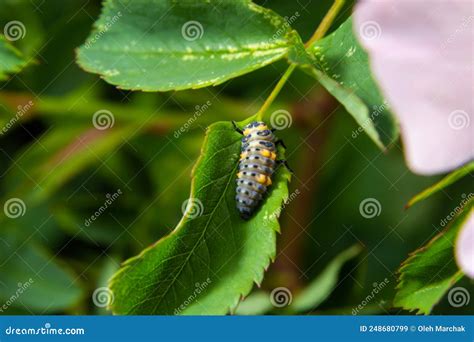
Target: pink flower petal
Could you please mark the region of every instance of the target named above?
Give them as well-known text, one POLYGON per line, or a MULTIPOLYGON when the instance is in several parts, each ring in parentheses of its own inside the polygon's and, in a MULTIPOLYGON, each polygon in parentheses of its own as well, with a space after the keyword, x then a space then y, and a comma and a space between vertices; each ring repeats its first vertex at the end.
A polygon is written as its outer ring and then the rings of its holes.
POLYGON ((366 0, 358 3, 354 16, 355 29, 362 44, 368 52, 373 73, 400 123, 407 164, 415 172, 423 174, 432 174, 449 171, 465 163, 474 158, 474 125, 473 110, 474 78, 473 67, 474 17, 472 1, 440 1, 388 0, 382 1, 366 0))
POLYGON ((463 272, 468 276, 474 280, 474 212, 473 210, 461 229, 461 230, 458 236, 456 244, 456 260, 458 265, 463 272))

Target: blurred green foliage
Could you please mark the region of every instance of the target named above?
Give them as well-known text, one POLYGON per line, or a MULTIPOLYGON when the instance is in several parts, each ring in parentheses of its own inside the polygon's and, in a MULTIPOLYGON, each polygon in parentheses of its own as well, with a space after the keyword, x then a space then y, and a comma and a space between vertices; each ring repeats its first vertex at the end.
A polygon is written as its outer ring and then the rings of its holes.
MULTIPOLYGON (((0 138, 0 196, 2 205, 12 198, 21 199, 25 207, 22 217, 12 218, 0 211, 0 304, 9 303, 1 314, 107 314, 107 310, 93 303, 94 290, 103 286, 122 261, 134 255, 171 231, 180 219, 182 202, 188 198, 191 170, 199 154, 206 126, 218 120, 241 120, 256 112, 287 64, 280 62, 212 88, 178 93, 136 93, 120 90, 81 70, 74 62, 74 49, 84 42, 100 12, 100 1, 37 1, 5 0, 0 3, 0 28, 13 19, 22 21, 27 29, 26 37, 14 43, 29 63, 25 70, 0 84, 0 124, 14 123, 0 138), (93 126, 92 116, 101 109, 114 114, 114 127, 99 131, 93 126), (213 104, 176 139, 175 132, 185 125, 196 110, 208 101, 213 104), (119 189, 124 193, 88 226, 85 222, 119 189), (17 300, 14 294, 31 278, 33 282, 17 300), (23 116, 18 114, 30 101, 34 103, 23 116)), ((371 292, 376 284, 388 279, 388 285, 363 308, 368 313, 401 313, 400 309, 389 309, 394 295, 397 268, 410 252, 423 245, 440 230, 440 222, 462 199, 461 195, 472 191, 472 174, 407 211, 403 208, 411 197, 440 178, 415 176, 405 167, 400 145, 395 146, 384 154, 363 134, 353 136, 358 127, 350 115, 307 75, 296 71, 273 109, 287 108, 293 115, 293 126, 279 134, 286 141, 288 160, 296 171, 289 193, 298 189, 300 193, 286 206, 281 222, 281 234, 276 263, 269 270, 262 287, 269 291, 281 285, 299 293, 339 254, 355 243, 365 247, 361 255, 345 264, 331 293, 317 309, 316 313, 351 313, 371 292), (366 198, 375 198, 381 205, 380 215, 367 219, 360 214, 359 205, 366 198)), ((332 2, 303 0, 296 1, 258 1, 286 17, 298 10, 301 15, 292 25, 307 39, 332 2)), ((460 314, 468 312, 473 306, 454 308, 444 301, 433 312, 440 314, 460 314)), ((350 5, 336 21, 340 24, 350 13, 350 5)), ((462 286, 473 287, 466 279, 462 286)))

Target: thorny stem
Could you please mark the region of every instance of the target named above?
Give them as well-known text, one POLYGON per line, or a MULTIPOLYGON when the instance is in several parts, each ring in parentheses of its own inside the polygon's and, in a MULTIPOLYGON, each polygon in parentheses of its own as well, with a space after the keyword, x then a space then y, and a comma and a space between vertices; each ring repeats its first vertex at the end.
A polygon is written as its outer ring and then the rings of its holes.
MULTIPOLYGON (((326 33, 334 21, 337 15, 341 9, 345 2, 345 0, 335 0, 333 4, 320 23, 310 39, 305 43, 305 47, 308 47, 316 41, 322 38, 326 33)), ((257 120, 262 120, 265 113, 271 105, 295 69, 297 64, 291 64, 287 69, 274 88, 258 112, 256 116, 257 120)))

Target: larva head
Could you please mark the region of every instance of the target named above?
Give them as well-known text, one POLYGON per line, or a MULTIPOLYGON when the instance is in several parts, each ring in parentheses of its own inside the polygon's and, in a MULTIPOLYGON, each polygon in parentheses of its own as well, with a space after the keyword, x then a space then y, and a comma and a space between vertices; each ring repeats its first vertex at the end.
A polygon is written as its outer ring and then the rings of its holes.
POLYGON ((253 132, 260 131, 268 130, 269 129, 267 125, 264 122, 260 121, 255 121, 246 125, 243 129, 243 134, 246 135, 247 135, 253 132))

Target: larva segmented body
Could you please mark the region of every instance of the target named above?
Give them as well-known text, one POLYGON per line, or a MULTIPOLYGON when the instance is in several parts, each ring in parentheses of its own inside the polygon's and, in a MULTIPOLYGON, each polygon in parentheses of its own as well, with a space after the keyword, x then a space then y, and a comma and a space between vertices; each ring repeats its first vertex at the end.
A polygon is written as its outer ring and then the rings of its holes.
POLYGON ((272 184, 271 178, 275 169, 277 156, 275 144, 276 138, 272 131, 264 122, 257 121, 246 125, 243 129, 243 133, 241 153, 237 176, 236 205, 241 217, 247 220, 254 212, 262 200, 267 191, 268 187, 272 184))

